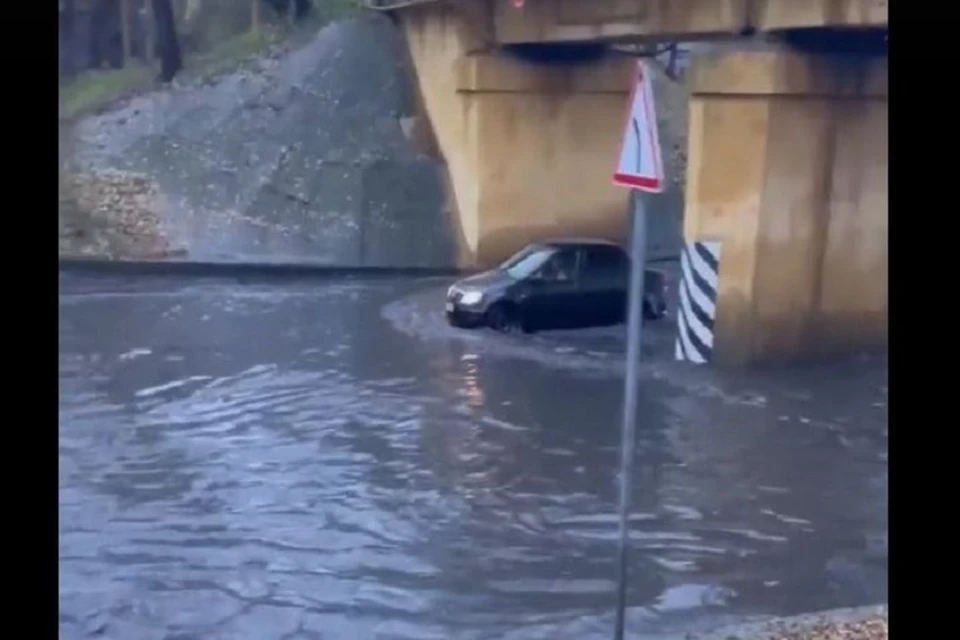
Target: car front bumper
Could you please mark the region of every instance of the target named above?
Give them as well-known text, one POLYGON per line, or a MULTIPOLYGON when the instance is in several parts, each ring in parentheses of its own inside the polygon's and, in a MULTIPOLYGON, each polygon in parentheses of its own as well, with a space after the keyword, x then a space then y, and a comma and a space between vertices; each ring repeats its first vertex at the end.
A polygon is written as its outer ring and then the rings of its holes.
POLYGON ((465 307, 449 300, 445 304, 445 315, 447 320, 450 325, 463 328, 469 328, 481 326, 485 321, 485 311, 480 308, 465 307))

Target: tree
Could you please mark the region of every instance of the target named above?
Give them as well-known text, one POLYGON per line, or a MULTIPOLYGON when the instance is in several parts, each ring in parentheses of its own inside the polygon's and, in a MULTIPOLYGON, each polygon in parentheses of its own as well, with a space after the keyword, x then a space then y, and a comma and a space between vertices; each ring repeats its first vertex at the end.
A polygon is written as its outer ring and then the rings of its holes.
POLYGON ((59 23, 59 67, 61 74, 66 73, 73 73, 76 67, 75 37, 75 7, 74 0, 62 0, 60 4, 59 23))
POLYGON ((286 15, 293 22, 298 21, 306 17, 312 9, 313 5, 312 0, 251 0, 254 2, 266 2, 280 16, 286 15))
POLYGON ((63 0, 60 5, 60 21, 61 27, 66 35, 72 38, 74 30, 76 12, 74 0, 63 0))
POLYGON ((165 82, 170 82, 183 67, 182 59, 171 0, 152 0, 153 15, 156 32, 156 44, 161 62, 160 79, 165 82))
POLYGON ((260 0, 251 0, 251 28, 255 37, 259 38, 261 30, 260 23, 260 0))
POLYGON ((126 66, 129 62, 131 57, 132 45, 130 2, 129 0, 120 0, 120 24, 122 44, 122 65, 126 66))
POLYGON ((311 11, 313 7, 313 3, 309 0, 291 0, 291 12, 295 20, 299 21, 306 17, 311 11))
POLYGON ((156 33, 152 2, 149 1, 144 4, 143 41, 142 54, 145 65, 150 66, 153 62, 156 56, 156 49, 155 45, 156 37, 156 33))

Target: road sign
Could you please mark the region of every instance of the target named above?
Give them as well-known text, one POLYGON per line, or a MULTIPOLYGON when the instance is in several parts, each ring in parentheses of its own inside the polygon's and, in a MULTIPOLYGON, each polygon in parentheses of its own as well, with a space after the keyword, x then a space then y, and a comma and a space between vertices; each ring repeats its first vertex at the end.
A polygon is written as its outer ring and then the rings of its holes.
POLYGON ((638 409, 639 362, 641 357, 642 323, 647 237, 646 231, 647 213, 642 192, 656 193, 662 191, 664 180, 650 73, 648 68, 642 61, 638 61, 616 170, 613 183, 631 188, 633 204, 633 227, 631 235, 631 270, 628 297, 627 340, 621 437, 619 536, 617 607, 614 634, 615 640, 624 640, 625 634, 628 587, 630 506, 632 490, 632 471, 635 452, 638 409))
POLYGON ((663 190, 664 182, 663 166, 656 119, 652 85, 652 76, 645 62, 638 61, 617 165, 613 180, 618 185, 658 194, 663 190))

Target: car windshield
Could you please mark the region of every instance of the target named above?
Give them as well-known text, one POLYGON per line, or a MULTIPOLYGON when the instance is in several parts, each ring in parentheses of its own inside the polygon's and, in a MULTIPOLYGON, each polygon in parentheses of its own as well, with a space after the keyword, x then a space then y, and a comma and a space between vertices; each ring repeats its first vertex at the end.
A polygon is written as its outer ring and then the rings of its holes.
POLYGON ((539 246, 526 248, 509 259, 499 267, 514 279, 522 279, 530 276, 548 261, 556 252, 555 248, 539 246))

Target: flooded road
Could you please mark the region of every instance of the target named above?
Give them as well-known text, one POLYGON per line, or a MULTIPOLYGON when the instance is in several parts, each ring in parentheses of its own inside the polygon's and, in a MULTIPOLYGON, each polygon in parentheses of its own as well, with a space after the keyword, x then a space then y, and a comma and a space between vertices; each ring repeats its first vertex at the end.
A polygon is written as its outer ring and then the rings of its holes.
MULTIPOLYGON (((611 637, 616 578, 618 429, 622 383, 622 328, 516 337, 446 328, 438 310, 447 280, 248 282, 92 278, 60 275, 60 625, 62 638, 547 639, 603 639, 611 637)), ((886 360, 862 358, 831 366, 732 376, 670 362, 673 329, 666 322, 647 331, 635 483, 629 631, 656 639, 752 617, 882 602, 886 592, 886 360)))

